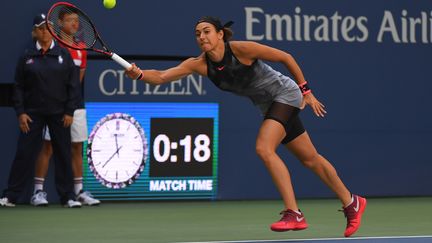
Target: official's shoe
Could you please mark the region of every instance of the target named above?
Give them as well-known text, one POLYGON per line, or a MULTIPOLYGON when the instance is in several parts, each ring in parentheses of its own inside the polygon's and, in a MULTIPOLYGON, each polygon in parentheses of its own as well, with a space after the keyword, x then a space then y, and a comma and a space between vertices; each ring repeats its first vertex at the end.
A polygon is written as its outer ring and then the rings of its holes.
POLYGON ((32 196, 30 201, 31 205, 36 206, 47 206, 48 204, 47 197, 47 193, 41 190, 37 190, 32 196))
POLYGON ((345 237, 348 237, 352 235, 359 229, 361 222, 362 216, 366 207, 367 203, 366 199, 356 195, 352 195, 353 198, 353 202, 349 205, 343 209, 344 214, 347 219, 347 225, 344 234, 345 237))
POLYGON ((271 225, 270 227, 272 231, 277 231, 279 232, 293 230, 301 230, 305 229, 309 226, 308 225, 302 212, 300 214, 290 209, 288 209, 281 212, 282 218, 278 221, 272 224, 271 225))
POLYGON ((83 204, 81 205, 95 206, 100 204, 101 203, 100 200, 94 198, 92 194, 91 193, 87 191, 83 191, 81 190, 79 194, 77 196, 77 201, 81 202, 83 204))
POLYGON ((0 206, 3 207, 15 207, 15 204, 10 202, 8 198, 6 197, 2 197, 4 198, 0 198, 0 206))
POLYGON ((62 205, 66 208, 79 208, 83 205, 78 201, 76 201, 71 199, 70 199, 65 203, 67 204, 62 205))

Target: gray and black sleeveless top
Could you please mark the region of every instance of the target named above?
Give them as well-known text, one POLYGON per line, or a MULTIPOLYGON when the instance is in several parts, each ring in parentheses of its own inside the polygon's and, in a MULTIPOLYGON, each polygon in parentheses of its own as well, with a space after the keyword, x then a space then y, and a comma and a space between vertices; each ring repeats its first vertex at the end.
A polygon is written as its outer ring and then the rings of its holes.
POLYGON ((249 97, 264 115, 274 101, 300 108, 303 97, 297 84, 290 78, 272 69, 271 67, 260 60, 257 60, 250 66, 242 64, 234 55, 231 50, 229 42, 226 42, 224 56, 221 62, 213 62, 206 54, 207 69, 207 73, 210 80, 218 87, 223 90, 231 92, 241 96, 249 97))

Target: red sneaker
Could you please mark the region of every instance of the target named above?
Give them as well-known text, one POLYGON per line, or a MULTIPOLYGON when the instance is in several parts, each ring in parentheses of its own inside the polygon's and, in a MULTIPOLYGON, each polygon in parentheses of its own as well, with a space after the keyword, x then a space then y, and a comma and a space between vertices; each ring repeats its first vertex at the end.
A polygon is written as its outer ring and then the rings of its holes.
POLYGON ((347 225, 344 234, 345 237, 348 237, 355 233, 359 228, 360 227, 362 215, 365 209, 367 204, 367 200, 366 199, 356 195, 352 195, 353 199, 353 202, 349 205, 343 209, 344 214, 347 219, 347 225))
POLYGON ((279 232, 293 230, 302 230, 307 228, 309 224, 307 224, 303 213, 299 214, 291 209, 288 209, 281 212, 282 218, 278 221, 272 224, 271 225, 270 227, 272 231, 277 231, 279 232))

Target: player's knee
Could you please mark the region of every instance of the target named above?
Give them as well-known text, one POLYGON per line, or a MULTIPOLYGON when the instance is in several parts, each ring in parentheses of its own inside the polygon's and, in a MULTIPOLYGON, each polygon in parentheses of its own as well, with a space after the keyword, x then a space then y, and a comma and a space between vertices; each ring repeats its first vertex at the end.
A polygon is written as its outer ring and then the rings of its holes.
POLYGON ((258 141, 257 140, 256 148, 256 152, 259 157, 264 161, 268 161, 270 157, 274 155, 275 151, 267 145, 258 141))
POLYGON ((309 155, 308 155, 301 159, 302 165, 309 169, 313 169, 320 165, 320 155, 317 153, 313 153, 309 155))

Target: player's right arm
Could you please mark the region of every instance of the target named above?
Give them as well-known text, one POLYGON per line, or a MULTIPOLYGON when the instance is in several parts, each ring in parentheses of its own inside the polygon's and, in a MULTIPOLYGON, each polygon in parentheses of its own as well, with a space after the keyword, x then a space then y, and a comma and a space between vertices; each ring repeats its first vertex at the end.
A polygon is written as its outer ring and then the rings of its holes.
POLYGON ((125 71, 129 78, 135 79, 141 75, 140 81, 141 80, 154 85, 158 85, 181 79, 186 76, 193 73, 197 73, 201 75, 206 75, 206 64, 202 57, 198 57, 194 58, 189 58, 181 63, 177 66, 164 70, 142 70, 134 64, 132 64, 132 67, 125 71))

